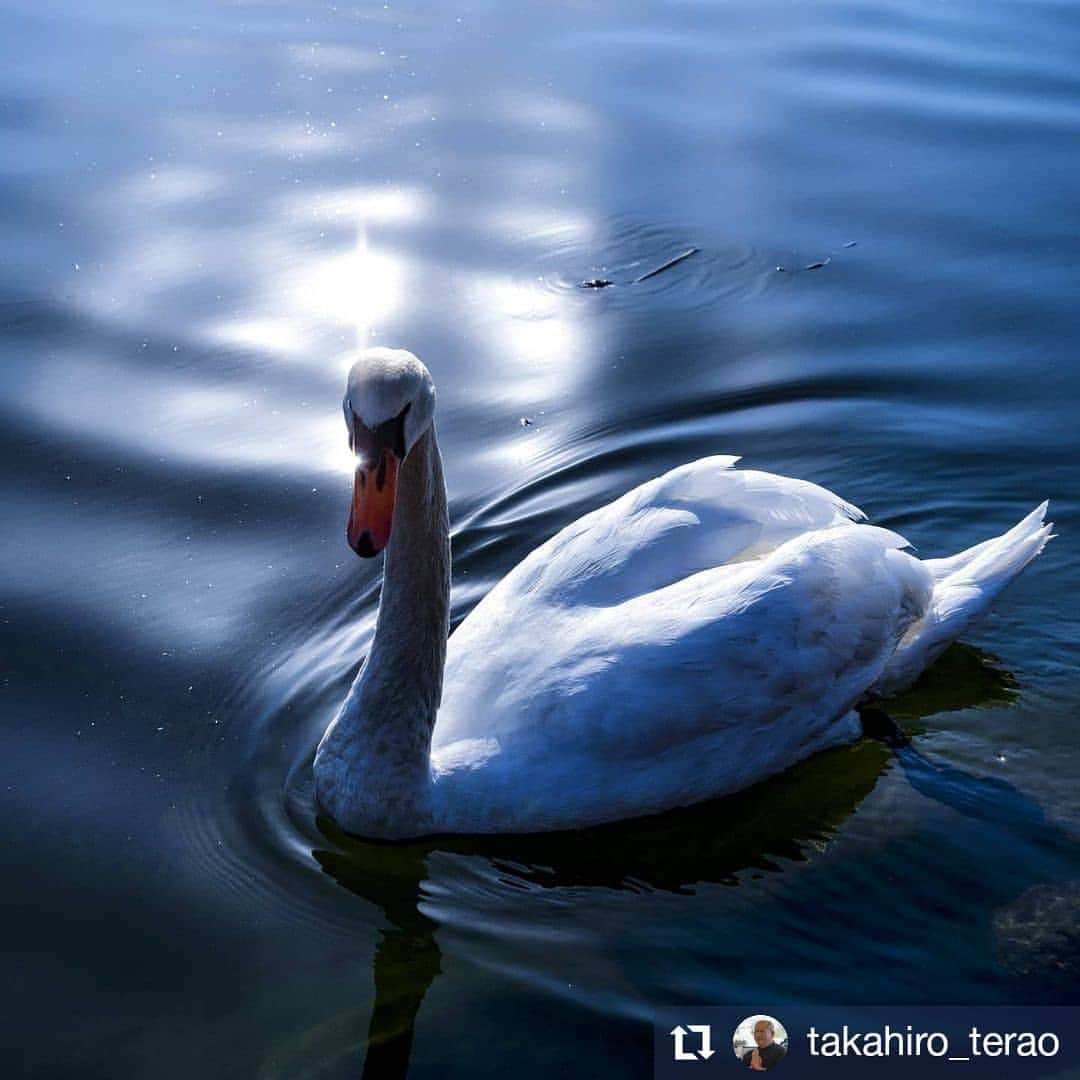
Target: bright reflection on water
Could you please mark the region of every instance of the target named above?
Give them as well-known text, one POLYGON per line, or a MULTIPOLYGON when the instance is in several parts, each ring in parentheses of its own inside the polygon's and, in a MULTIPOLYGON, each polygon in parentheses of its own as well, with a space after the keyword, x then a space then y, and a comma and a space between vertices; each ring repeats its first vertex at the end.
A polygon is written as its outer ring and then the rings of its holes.
POLYGON ((65 5, 18 0, 6 6, 0 37, 0 309, 2 362, 4 715, 6 952, 21 974, 5 1005, 32 1075, 281 1076, 450 1075, 650 1075, 650 1010, 686 1001, 1077 1001, 1080 959, 1054 936, 1077 898, 1076 636, 1078 446, 1075 303, 1080 230, 1073 180, 1080 123, 1079 16, 1070 4, 872 3, 417 7, 239 3, 65 5), (383 846, 352 842, 315 813, 310 756, 370 641, 379 578, 343 544, 351 465, 339 403, 352 351, 361 343, 406 345, 433 369, 454 526, 456 620, 522 556, 566 522, 675 463, 716 452, 827 484, 934 556, 1000 531, 1048 495, 1062 533, 986 624, 895 709, 915 743, 897 755, 872 742, 824 756, 733 800, 575 836, 383 846), (699 252, 656 278, 635 279, 691 247, 699 252))

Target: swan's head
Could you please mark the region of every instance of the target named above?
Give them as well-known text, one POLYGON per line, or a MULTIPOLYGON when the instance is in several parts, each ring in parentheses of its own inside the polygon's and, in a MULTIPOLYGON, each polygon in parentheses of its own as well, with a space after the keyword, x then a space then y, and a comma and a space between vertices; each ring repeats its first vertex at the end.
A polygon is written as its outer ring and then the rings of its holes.
POLYGON ((434 384, 426 367, 410 352, 379 347, 365 350, 350 369, 343 405, 350 446, 356 459, 353 496, 347 529, 348 544, 361 557, 373 557, 385 547, 390 537, 396 494, 398 470, 408 454, 431 425, 435 401, 434 384))

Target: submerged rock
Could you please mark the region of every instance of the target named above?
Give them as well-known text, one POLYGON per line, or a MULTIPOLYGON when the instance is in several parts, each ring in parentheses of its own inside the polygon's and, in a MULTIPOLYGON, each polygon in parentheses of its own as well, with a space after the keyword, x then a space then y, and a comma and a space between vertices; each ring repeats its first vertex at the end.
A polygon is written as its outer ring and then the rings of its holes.
POLYGON ((995 914, 993 924, 1003 966, 1014 975, 1052 983, 1073 982, 1080 977, 1080 880, 1061 883, 1035 885, 1028 889, 1016 900, 995 914))

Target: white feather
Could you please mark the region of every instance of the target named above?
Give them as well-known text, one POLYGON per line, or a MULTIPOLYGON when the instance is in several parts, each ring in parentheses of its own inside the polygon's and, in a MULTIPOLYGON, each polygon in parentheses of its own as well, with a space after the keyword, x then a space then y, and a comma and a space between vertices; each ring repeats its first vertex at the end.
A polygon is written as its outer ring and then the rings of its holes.
MULTIPOLYGON (((398 838, 432 832, 536 831, 576 827, 661 811, 748 787, 826 747, 858 738, 857 702, 910 684, 1040 550, 1050 535, 1043 504, 1008 533, 949 558, 920 562, 894 532, 863 523, 864 514, 825 489, 803 481, 733 467, 738 458, 712 457, 681 466, 575 521, 534 551, 491 590, 445 643, 449 572, 445 491, 434 427, 426 427, 402 467, 394 538, 388 550, 378 626, 369 657, 318 749, 314 765, 318 799, 344 828, 367 835, 398 838)), ((349 397, 358 415, 378 417, 410 404, 409 414, 426 415, 434 400, 426 370, 412 355, 379 352, 362 359, 350 377, 349 397)))

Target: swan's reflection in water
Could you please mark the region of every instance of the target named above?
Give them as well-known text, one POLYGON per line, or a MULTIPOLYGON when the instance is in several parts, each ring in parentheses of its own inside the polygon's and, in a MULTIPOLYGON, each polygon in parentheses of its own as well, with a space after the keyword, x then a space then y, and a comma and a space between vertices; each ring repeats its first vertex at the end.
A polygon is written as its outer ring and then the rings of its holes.
MULTIPOLYGON (((784 861, 805 861, 814 849, 823 847, 874 788, 879 778, 897 762, 916 791, 979 821, 1016 832, 1043 849, 1056 849, 1075 862, 1074 844, 1046 822, 1038 805, 998 778, 977 778, 954 768, 932 764, 910 746, 894 753, 878 742, 864 740, 857 745, 826 752, 750 790, 710 802, 648 818, 569 833, 479 838, 443 837, 405 845, 377 844, 351 838, 322 816, 316 824, 327 845, 312 852, 322 869, 343 887, 378 906, 390 924, 377 945, 374 961, 375 1000, 370 1022, 364 1077, 403 1077, 407 1074, 416 1018, 425 995, 441 969, 441 954, 435 935, 439 924, 421 910, 430 856, 444 854, 485 857, 500 872, 503 883, 523 889, 596 888, 692 893, 702 883, 737 885, 742 875, 781 870, 784 861)), ((932 714, 1006 702, 1016 695, 1016 682, 985 654, 967 645, 952 647, 913 690, 890 703, 890 709, 912 733, 932 714)))
MULTIPOLYGON (((426 874, 426 850, 415 845, 396 848, 365 845, 365 850, 344 854, 316 851, 315 856, 328 873, 352 891, 379 905, 391 926, 382 931, 374 954, 375 999, 370 1022, 363 1073, 365 1080, 407 1076, 416 1018, 427 990, 441 970, 441 953, 435 938, 437 923, 421 911, 422 887, 426 874)), ((320 818, 320 830, 332 831, 333 825, 320 818)))

